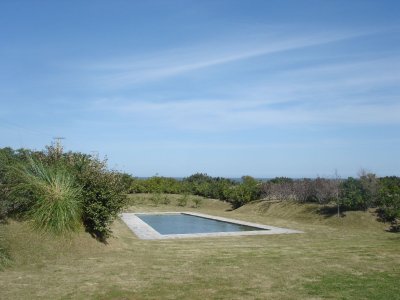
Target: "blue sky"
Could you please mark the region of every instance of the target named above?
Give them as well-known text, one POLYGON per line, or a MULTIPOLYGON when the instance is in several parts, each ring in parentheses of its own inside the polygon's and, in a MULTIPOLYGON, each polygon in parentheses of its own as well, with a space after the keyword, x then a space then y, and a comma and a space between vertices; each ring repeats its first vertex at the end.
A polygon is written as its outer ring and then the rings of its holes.
POLYGON ((196 172, 203 172, 215 176, 238 177, 244 175, 263 177, 285 176, 300 177, 331 176, 336 168, 341 177, 356 176, 361 167, 382 176, 400 174, 400 1, 306 1, 8 1, 0 1, 0 146, 23 147, 42 149, 56 136, 65 136, 65 149, 90 153, 96 150, 102 157, 107 155, 111 167, 140 176, 187 176, 196 172))

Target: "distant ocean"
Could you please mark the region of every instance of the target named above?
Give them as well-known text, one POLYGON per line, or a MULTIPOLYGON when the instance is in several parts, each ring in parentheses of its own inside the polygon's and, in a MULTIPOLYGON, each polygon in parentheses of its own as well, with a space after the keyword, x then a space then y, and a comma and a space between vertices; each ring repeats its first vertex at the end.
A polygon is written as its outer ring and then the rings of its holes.
MULTIPOLYGON (((232 177, 234 178, 229 177, 225 177, 219 176, 222 178, 226 178, 236 182, 240 182, 242 180, 241 177, 232 177)), ((185 178, 188 178, 186 177, 175 177, 163 176, 159 176, 162 177, 171 178, 175 179, 179 181, 181 181, 185 178)), ((263 181, 267 181, 274 178, 255 178, 256 180, 263 181)), ((135 178, 142 179, 148 179, 155 176, 146 177, 142 177, 138 176, 135 178)), ((212 177, 214 177, 213 175, 212 177)))

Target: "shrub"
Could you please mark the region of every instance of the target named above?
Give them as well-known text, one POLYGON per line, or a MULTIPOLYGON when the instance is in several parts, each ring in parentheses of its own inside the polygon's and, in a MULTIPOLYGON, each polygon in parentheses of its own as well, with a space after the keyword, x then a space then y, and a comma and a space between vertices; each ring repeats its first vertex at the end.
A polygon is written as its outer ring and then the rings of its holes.
POLYGON ((338 197, 339 181, 335 179, 330 179, 318 177, 312 182, 314 187, 312 192, 313 196, 312 197, 320 204, 326 204, 333 200, 337 200, 336 198, 338 197))
POLYGON ((157 192, 151 195, 150 200, 153 204, 154 206, 158 206, 161 202, 162 201, 162 197, 161 193, 157 192))
POLYGON ((181 195, 177 200, 177 204, 178 206, 182 206, 183 207, 187 205, 188 199, 188 194, 184 193, 186 194, 181 195))
POLYGON ((296 198, 296 196, 294 192, 294 182, 292 181, 275 181, 271 180, 261 185, 262 191, 264 198, 283 201, 284 200, 290 200, 294 198, 296 198))
POLYGON ((196 195, 204 196, 206 197, 210 197, 210 186, 213 181, 212 177, 205 174, 200 173, 196 173, 184 179, 184 181, 191 194, 196 195))
POLYGON ((27 157, 31 154, 25 150, 14 150, 10 148, 0 149, 0 222, 4 222, 9 216, 22 216, 31 207, 33 199, 29 193, 21 191, 18 193, 12 193, 13 187, 18 184, 19 180, 17 174, 15 174, 18 166, 20 166, 27 161, 27 157))
POLYGON ((174 194, 182 192, 182 183, 174 178, 154 176, 149 178, 145 179, 134 178, 131 182, 129 191, 132 193, 153 193, 157 192, 169 194, 174 194))
POLYGON ((201 197, 197 196, 198 197, 193 197, 192 202, 193 200, 194 207, 196 208, 200 207, 201 204, 203 200, 201 197))
POLYGON ((83 224, 85 225, 86 230, 99 240, 105 242, 107 238, 111 236, 111 225, 113 221, 124 206, 126 202, 125 187, 120 173, 114 172, 108 170, 106 160, 102 161, 96 157, 80 153, 68 153, 60 163, 67 165, 77 179, 77 181, 82 187, 83 210, 82 215, 83 224))
POLYGON ((261 191, 259 183, 257 180, 250 176, 243 176, 242 181, 239 185, 233 186, 230 190, 230 197, 229 201, 232 205, 234 209, 235 209, 254 200, 259 199, 261 195, 261 191))
POLYGON ((164 195, 162 200, 162 204, 166 205, 170 204, 171 201, 169 197, 167 196, 169 195, 164 195))
POLYGON ((262 195, 265 198, 282 201, 291 200, 297 201, 302 203, 307 202, 316 202, 320 204, 325 204, 336 199, 338 195, 339 183, 339 179, 329 179, 318 177, 315 179, 309 179, 305 178, 301 179, 292 179, 284 177, 277 177, 266 182, 261 185, 262 195))
POLYGON ((146 186, 145 181, 145 180, 134 178, 132 182, 131 183, 129 190, 129 193, 147 193, 149 192, 146 186))
POLYGON ((367 204, 365 198, 363 194, 363 190, 361 182, 354 178, 350 177, 341 183, 340 192, 340 199, 341 203, 345 208, 350 209, 367 209, 367 204))
POLYGON ((379 183, 378 179, 375 174, 371 173, 367 173, 365 170, 361 170, 359 175, 361 175, 359 179, 362 187, 364 200, 365 202, 365 206, 370 207, 374 206, 377 204, 378 200, 378 195, 379 183))
POLYGON ((274 184, 288 183, 292 183, 293 181, 293 179, 286 177, 277 177, 273 178, 268 181, 274 184))
POLYGON ((135 180, 130 174, 124 173, 120 173, 121 183, 123 185, 125 193, 129 193, 132 185, 135 180))
POLYGON ((396 231, 400 230, 400 178, 392 176, 393 177, 385 177, 380 179, 379 186, 380 184, 379 193, 379 198, 378 203, 381 216, 383 220, 392 222, 392 229, 396 231))

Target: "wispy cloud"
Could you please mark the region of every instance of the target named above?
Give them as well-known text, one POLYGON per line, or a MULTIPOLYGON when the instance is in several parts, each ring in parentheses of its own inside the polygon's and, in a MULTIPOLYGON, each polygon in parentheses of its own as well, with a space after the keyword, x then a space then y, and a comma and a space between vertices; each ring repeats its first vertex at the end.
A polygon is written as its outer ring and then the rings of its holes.
POLYGON ((121 58, 87 63, 80 66, 83 72, 87 72, 87 79, 102 88, 120 88, 145 83, 176 76, 200 70, 237 62, 244 60, 277 53, 338 42, 376 33, 376 30, 358 30, 360 31, 332 32, 309 32, 302 35, 291 35, 286 32, 270 34, 260 33, 251 33, 245 36, 236 36, 235 39, 231 39, 209 42, 193 47, 171 49, 143 56, 129 56, 121 58))
POLYGON ((352 104, 337 106, 324 105, 313 108, 298 106, 292 106, 281 108, 272 107, 259 101, 205 101, 199 100, 195 101, 175 102, 170 101, 161 103, 138 101, 132 102, 126 101, 104 100, 95 102, 95 109, 116 113, 123 118, 138 120, 159 126, 169 127, 184 130, 219 131, 258 128, 268 126, 298 126, 321 125, 348 125, 355 124, 359 125, 372 124, 399 124, 400 104, 381 105, 377 104, 352 104))
POLYGON ((353 51, 343 53, 341 58, 320 50, 320 46, 350 41, 368 35, 375 35, 377 30, 360 30, 328 33, 308 32, 295 36, 288 34, 264 34, 256 33, 223 41, 215 41, 187 48, 179 48, 145 56, 137 56, 93 62, 82 66, 81 71, 86 74, 88 80, 101 90, 110 92, 92 102, 89 110, 108 112, 122 118, 140 120, 141 124, 185 130, 225 131, 242 129, 265 128, 269 126, 293 126, 390 124, 400 124, 400 106, 398 102, 400 78, 398 56, 372 56, 367 55, 356 58, 353 51), (219 84, 207 83, 198 87, 200 92, 194 91, 190 81, 185 80, 190 76, 203 79, 212 76, 215 69, 223 71, 215 78, 219 84), (244 60, 262 57, 262 65, 243 63, 244 60), (134 86, 138 88, 135 92, 124 93, 124 88, 134 86), (249 72, 228 80, 232 72, 244 72, 249 72), (304 57, 299 55, 294 61, 291 57, 305 51, 309 53, 304 57), (168 81, 166 90, 157 90, 168 81), (313 60, 312 53, 318 53, 319 59, 313 60), (270 63, 277 54, 280 60, 270 63), (227 64, 232 68, 224 69, 227 64))

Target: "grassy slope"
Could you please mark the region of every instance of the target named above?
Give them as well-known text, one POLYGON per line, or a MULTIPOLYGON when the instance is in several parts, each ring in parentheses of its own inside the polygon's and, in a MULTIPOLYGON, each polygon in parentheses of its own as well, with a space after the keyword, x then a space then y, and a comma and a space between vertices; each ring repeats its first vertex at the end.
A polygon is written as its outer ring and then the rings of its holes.
POLYGON ((27 224, 12 222, 8 226, 0 225, 0 231, 8 241, 8 248, 15 262, 5 271, 0 272, 0 299, 32 299, 36 298, 59 299, 103 299, 211 299, 311 299, 331 298, 376 299, 400 299, 400 235, 384 232, 385 225, 377 222, 372 214, 361 212, 353 212, 342 218, 324 216, 315 213, 315 206, 307 205, 255 203, 230 212, 229 205, 218 200, 204 200, 200 208, 174 206, 177 196, 171 195, 172 204, 155 207, 149 204, 148 195, 134 195, 129 211, 185 211, 190 210, 295 229, 305 230, 305 234, 187 239, 179 240, 145 241, 136 238, 120 220, 114 223, 114 238, 105 246, 95 241, 83 232, 73 239, 61 240, 38 235, 30 231, 27 224))

